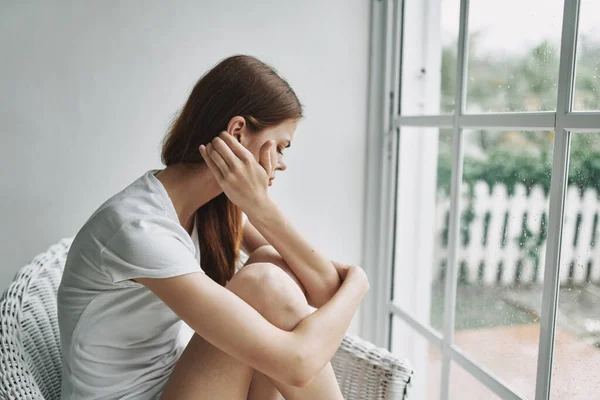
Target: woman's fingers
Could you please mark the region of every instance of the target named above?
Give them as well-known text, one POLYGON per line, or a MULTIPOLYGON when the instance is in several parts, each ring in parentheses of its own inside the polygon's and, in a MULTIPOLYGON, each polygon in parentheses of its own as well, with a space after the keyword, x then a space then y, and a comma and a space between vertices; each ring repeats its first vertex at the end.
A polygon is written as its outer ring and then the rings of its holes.
POLYGON ((235 155, 244 162, 250 161, 255 158, 249 150, 248 150, 231 135, 224 130, 219 136, 228 146, 235 155))
POLYGON ((214 143, 210 143, 206 146, 208 154, 212 160, 217 166, 220 170, 223 176, 226 177, 230 170, 230 166, 224 159, 219 151, 215 147, 214 143))
POLYGON ((238 166, 240 161, 230 148, 226 142, 219 137, 215 137, 212 141, 212 146, 213 144, 214 151, 218 153, 226 164, 228 165, 229 169, 234 169, 238 166))
MULTIPOLYGON (((226 195, 231 201, 243 210, 248 209, 262 203, 268 199, 268 179, 266 179, 267 172, 258 163, 251 152, 246 149, 232 136, 227 133, 222 133, 205 146, 200 146, 201 154, 226 195)), ((272 156, 269 156, 270 165, 273 165, 272 156)))
POLYGON ((269 140, 262 146, 259 152, 259 163, 265 170, 270 177, 272 173, 272 167, 273 165, 271 153, 272 148, 275 147, 273 141, 269 140))
POLYGON ((200 145, 199 150, 209 169, 213 174, 216 178, 219 183, 223 178, 223 174, 218 166, 216 165, 211 156, 208 152, 206 146, 202 145, 200 145))

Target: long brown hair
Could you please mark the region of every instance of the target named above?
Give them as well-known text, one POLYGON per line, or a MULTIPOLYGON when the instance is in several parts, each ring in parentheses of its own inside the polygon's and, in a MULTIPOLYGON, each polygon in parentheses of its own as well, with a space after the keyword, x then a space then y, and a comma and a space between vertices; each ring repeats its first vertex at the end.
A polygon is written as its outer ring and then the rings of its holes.
MULTIPOLYGON (((272 67, 251 56, 239 55, 224 59, 199 79, 179 114, 173 122, 162 146, 162 161, 167 166, 178 163, 204 163, 198 149, 201 144, 207 144, 222 131, 227 129, 229 121, 235 116, 241 116, 245 118, 248 129, 253 132, 257 132, 268 127, 275 126, 288 120, 299 120, 302 116, 302 107, 295 93, 286 81, 280 77, 272 67)), ((242 211, 222 193, 197 210, 198 235, 203 269, 207 275, 223 286, 234 274, 242 237, 242 211)))

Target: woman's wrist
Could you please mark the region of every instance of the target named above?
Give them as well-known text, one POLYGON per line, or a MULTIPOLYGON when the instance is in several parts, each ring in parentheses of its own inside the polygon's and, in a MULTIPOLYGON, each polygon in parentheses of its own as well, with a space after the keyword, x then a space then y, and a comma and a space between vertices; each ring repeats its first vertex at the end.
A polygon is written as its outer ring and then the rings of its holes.
POLYGON ((246 215, 248 219, 254 226, 258 228, 258 226, 265 222, 269 217, 273 217, 279 210, 277 205, 271 198, 267 196, 265 200, 257 202, 250 207, 247 207, 243 210, 246 215))

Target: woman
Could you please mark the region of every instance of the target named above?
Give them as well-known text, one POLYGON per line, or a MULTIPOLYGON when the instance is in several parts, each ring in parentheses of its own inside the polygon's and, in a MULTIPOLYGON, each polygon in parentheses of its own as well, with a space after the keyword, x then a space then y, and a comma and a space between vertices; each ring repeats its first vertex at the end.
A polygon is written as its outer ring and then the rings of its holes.
POLYGON ((271 67, 250 56, 235 56, 222 61, 199 80, 163 143, 162 157, 166 169, 148 172, 103 204, 84 225, 71 244, 57 298, 63 355, 62 399, 279 399, 279 392, 288 399, 342 399, 330 362, 370 284, 361 268, 330 262, 306 242, 269 197, 267 189, 274 181, 276 171, 284 171, 283 151, 291 142, 303 109, 292 89, 271 67), (195 333, 184 348, 178 339, 183 320, 195 333), (242 245, 250 256, 243 268, 236 273, 236 262, 242 245))

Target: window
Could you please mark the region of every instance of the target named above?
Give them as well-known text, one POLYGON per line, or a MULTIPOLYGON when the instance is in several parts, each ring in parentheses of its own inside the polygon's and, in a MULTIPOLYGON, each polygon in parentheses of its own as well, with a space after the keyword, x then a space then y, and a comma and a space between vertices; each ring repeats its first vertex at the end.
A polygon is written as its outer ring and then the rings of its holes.
POLYGON ((413 363, 416 372, 411 395, 418 399, 590 399, 600 391, 600 173, 600 2, 593 0, 386 0, 374 2, 374 49, 372 53, 371 132, 381 139, 378 157, 371 156, 369 176, 379 173, 378 197, 368 201, 367 239, 364 264, 371 276, 371 293, 363 311, 363 335, 413 363))

